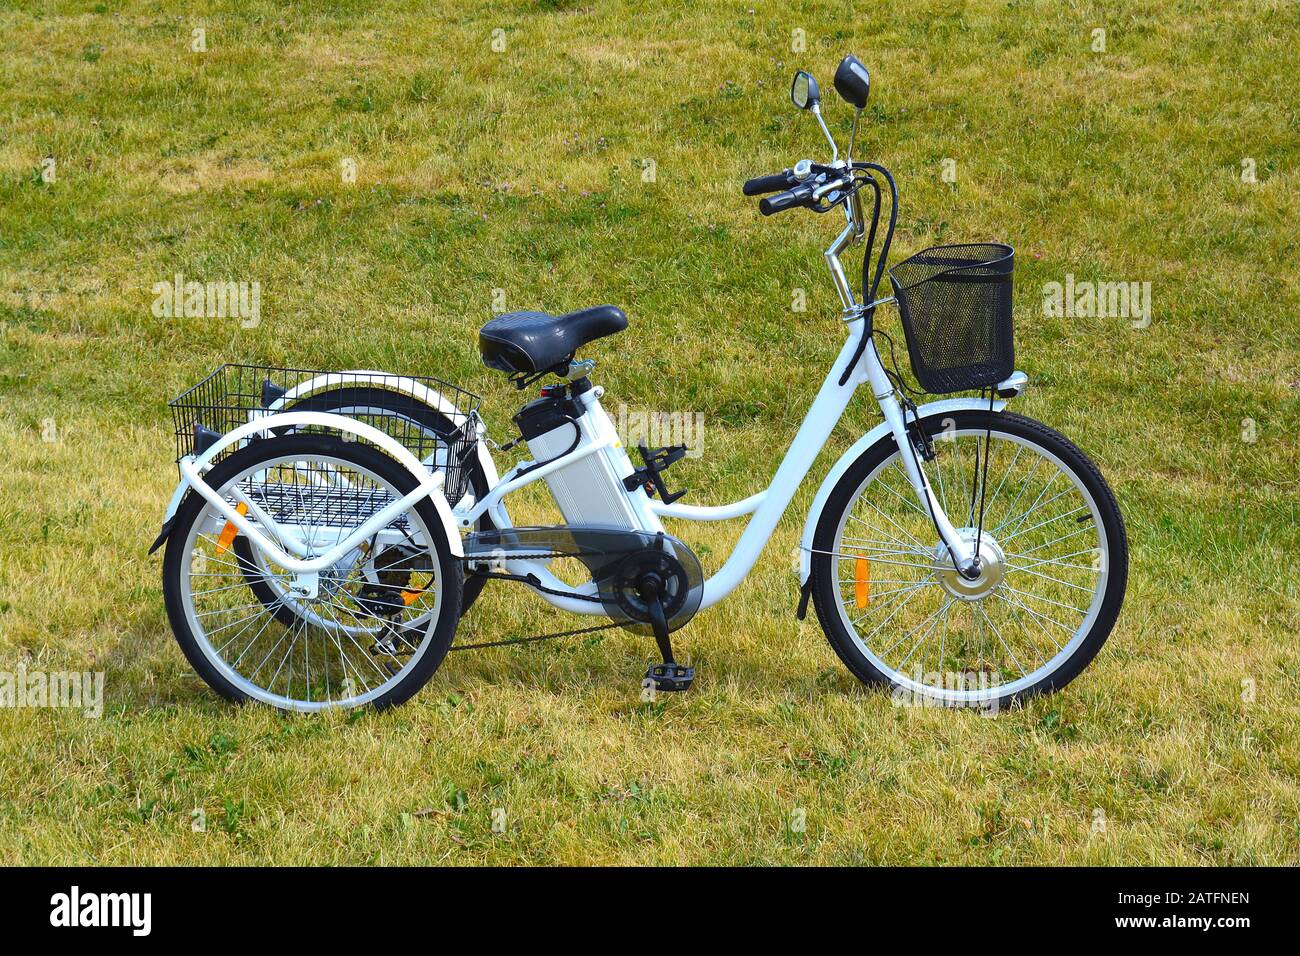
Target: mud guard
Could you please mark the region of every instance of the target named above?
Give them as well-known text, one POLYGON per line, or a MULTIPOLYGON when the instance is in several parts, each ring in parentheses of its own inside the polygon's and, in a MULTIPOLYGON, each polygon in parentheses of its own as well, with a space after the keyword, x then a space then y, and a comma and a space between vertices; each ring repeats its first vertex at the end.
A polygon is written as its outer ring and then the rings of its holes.
MULTIPOLYGON (((433 503, 446 532, 451 552, 458 557, 463 557, 463 547, 458 527, 446 498, 439 488, 432 487, 430 473, 413 453, 390 436, 370 426, 345 416, 318 412, 287 412, 267 416, 241 426, 227 433, 199 456, 187 460, 200 470, 227 448, 255 434, 268 434, 273 428, 308 425, 330 429, 362 438, 393 458, 410 472, 420 486, 428 486, 428 496, 433 503)), ((186 494, 198 491, 187 477, 182 477, 171 499, 161 532, 150 549, 151 554, 167 540, 175 514, 186 494)), ((241 519, 231 518, 238 524, 241 519)))

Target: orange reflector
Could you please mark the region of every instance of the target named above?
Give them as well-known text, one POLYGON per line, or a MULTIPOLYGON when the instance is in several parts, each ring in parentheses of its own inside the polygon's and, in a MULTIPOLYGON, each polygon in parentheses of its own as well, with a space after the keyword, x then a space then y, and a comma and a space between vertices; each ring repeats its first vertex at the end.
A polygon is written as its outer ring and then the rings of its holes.
POLYGON ((869 561, 863 557, 856 557, 855 562, 855 604, 858 609, 864 608, 869 604, 870 594, 869 561))
MULTIPOLYGON (((216 555, 222 555, 228 550, 237 534, 237 529, 234 523, 228 521, 225 525, 219 537, 215 551, 216 555)), ((247 514, 248 508, 244 503, 241 502, 236 504, 236 512, 242 516, 247 514)))
POLYGON ((405 605, 409 606, 415 602, 420 597, 424 590, 423 588, 415 591, 403 590, 401 593, 401 597, 405 605))

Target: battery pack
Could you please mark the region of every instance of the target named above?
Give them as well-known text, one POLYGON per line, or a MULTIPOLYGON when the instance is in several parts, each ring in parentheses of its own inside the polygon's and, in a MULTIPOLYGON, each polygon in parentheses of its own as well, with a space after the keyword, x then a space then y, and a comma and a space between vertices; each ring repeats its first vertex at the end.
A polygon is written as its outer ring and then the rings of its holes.
MULTIPOLYGON (((578 526, 638 529, 638 523, 621 480, 607 454, 608 448, 580 457, 572 464, 557 470, 543 477, 567 524, 578 526)), ((573 446, 577 425, 566 420, 559 427, 526 439, 531 454, 536 462, 549 461, 563 454, 573 446)))
MULTIPOLYGON (((631 469, 621 451, 606 447, 575 459, 572 463, 543 477, 568 525, 642 530, 622 481, 622 475, 631 469), (623 470, 618 467, 621 459, 623 470)), ((578 418, 590 422, 592 418, 578 399, 567 395, 562 387, 552 386, 544 390, 542 397, 526 404, 513 418, 536 463, 544 463, 579 451, 582 445, 594 439, 579 430, 578 418)))

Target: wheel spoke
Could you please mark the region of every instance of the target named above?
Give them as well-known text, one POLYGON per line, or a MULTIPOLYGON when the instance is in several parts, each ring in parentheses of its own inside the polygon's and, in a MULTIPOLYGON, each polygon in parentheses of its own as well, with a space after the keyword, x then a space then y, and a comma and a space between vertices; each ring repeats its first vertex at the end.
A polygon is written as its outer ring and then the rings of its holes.
POLYGON ((956 598, 949 598, 942 606, 909 631, 906 635, 884 652, 887 653, 921 627, 930 622, 930 626, 918 639, 917 643, 900 662, 898 666, 899 670, 904 667, 915 651, 929 635, 940 620, 940 615, 946 612, 956 598))
POLYGON ((1025 446, 1018 444, 1011 462, 1010 462, 993 494, 986 505, 986 513, 992 513, 992 510, 1008 477, 1014 469, 1025 446))
MULTIPOLYGON (((915 498, 914 494, 910 497, 895 490, 886 483, 882 481, 881 488, 902 502, 908 507, 929 520, 929 514, 919 503, 915 498)), ((908 492, 912 493, 910 482, 907 488, 908 492)))
POLYGON ((237 669, 239 664, 243 658, 275 619, 273 614, 267 613, 264 621, 262 625, 247 644, 236 659, 231 666, 237 669))
MULTIPOLYGON (((1036 503, 1029 509, 1022 514, 1019 519, 1021 523, 1031 514, 1040 509, 1045 507, 1063 496, 1078 491, 1071 486, 1059 492, 1046 501, 1040 503, 1036 503)), ((1010 523, 1011 518, 991 530, 991 534, 998 534, 1005 525, 1010 523)), ((1061 472, 1056 472, 1053 476, 1054 479, 1061 472)), ((1013 535, 1007 535, 1006 538, 1010 538, 1013 535)))
POLYGON ((1087 528, 1079 528, 1074 531, 1062 536, 1029 549, 1021 553, 1022 556, 1038 551, 1064 540, 1086 533, 1093 529, 1087 528))
POLYGON ((1054 582, 1062 586, 1082 591, 1087 594, 1091 594, 1095 593, 1096 588, 1075 584, 1053 576, 1026 568, 1014 565, 1006 565, 1008 571, 1020 571, 1050 581, 1054 582))
POLYGON ((1088 509, 1086 505, 1080 505, 1080 506, 1068 512, 1063 513, 1039 523, 1029 528, 1021 530, 1016 530, 1011 534, 1004 537, 1000 540, 1009 541, 1021 535, 1056 522, 1066 518, 1071 517, 1081 512, 1087 513, 1088 509))
MULTIPOLYGON (((907 592, 907 597, 897 604, 894 611, 871 632, 863 638, 864 643, 869 643, 870 639, 873 637, 908 604, 915 595, 917 591, 921 590, 920 584, 918 587, 911 589, 907 592)), ((927 581, 922 583, 928 583, 928 578, 927 581)))
MULTIPOLYGON (((1060 556, 1060 558, 1040 558, 1031 560, 1028 564, 1015 566, 1021 570, 1040 566, 1044 564, 1054 564, 1069 568, 1092 571, 1099 570, 1095 566, 1074 564, 1068 562, 1068 558, 1084 555, 1096 555, 1099 549, 1088 549, 1060 556)), ((1021 558, 1027 555, 1017 552, 1005 551, 1007 558, 1021 558)))
MULTIPOLYGON (((885 564, 893 566, 908 567, 931 571, 933 565, 897 561, 872 557, 868 559, 873 563, 885 564)), ((818 554, 824 554, 844 559, 855 559, 863 556, 837 551, 826 551, 815 549, 809 549, 818 554)))
MULTIPOLYGON (((1075 630, 1066 625, 1038 612, 1019 601, 1014 598, 1009 598, 1000 591, 994 591, 993 595, 1024 610, 1036 619, 1054 624, 1073 636, 1075 630)), ((1061 645, 1058 644, 1058 651, 1061 645)))
MULTIPOLYGON (((1105 546, 1101 529, 1099 504, 1081 481, 1077 466, 1032 438, 972 424, 959 429, 941 444, 939 456, 923 466, 933 482, 936 499, 972 540, 980 487, 971 477, 986 474, 983 534, 991 563, 984 579, 963 580, 933 559, 941 545, 928 512, 910 497, 902 451, 895 450, 867 476, 847 504, 830 547, 813 551, 817 561, 829 561, 838 613, 851 638, 873 667, 891 679, 904 679, 903 669, 938 665, 920 678, 927 686, 949 670, 972 671, 993 678, 1003 695, 1034 685, 1062 666, 1078 645, 1078 632, 1091 621, 1107 577, 1086 558, 1105 546), (854 607, 863 592, 855 562, 870 562, 869 605, 864 611, 854 607), (949 502, 960 489, 959 513, 949 511, 949 502)), ((975 691, 944 686, 933 688, 942 695, 971 699, 975 691)))
POLYGON ((906 594, 909 598, 918 590, 931 582, 928 578, 920 581, 913 587, 895 589, 884 600, 871 603, 865 612, 852 620, 854 626, 896 601, 899 596, 906 594))
MULTIPOLYGON (((365 644, 388 634, 400 655, 416 655, 433 633, 440 607, 441 576, 431 550, 432 535, 414 506, 388 526, 401 534, 380 546, 380 531, 317 576, 317 594, 290 598, 289 574, 272 566, 254 544, 239 536, 233 560, 215 552, 231 547, 203 529, 225 527, 220 513, 208 506, 193 519, 188 536, 189 567, 181 572, 187 625, 204 655, 214 659, 242 693, 281 706, 317 709, 348 699, 372 700, 405 677, 410 667, 384 664, 365 644)), ((342 458, 291 457, 255 463, 227 484, 258 502, 275 522, 294 529, 309 557, 326 552, 370 517, 402 496, 398 488, 342 458)), ((266 534, 283 548, 283 538, 268 526, 266 534)))
MULTIPOLYGON (((934 470, 938 486, 938 490, 940 503, 945 513, 949 512, 945 485, 943 477, 942 459, 943 455, 937 454, 934 461, 934 470)), ((901 463, 901 455, 898 459, 900 469, 902 469, 906 477, 906 472, 901 463)))
MULTIPOLYGON (((1048 480, 1039 491, 1038 495, 1027 509, 1017 517, 1012 519, 1016 521, 1015 525, 1005 537, 1007 539, 1013 537, 1017 529, 1021 527, 1028 516, 1038 508, 1043 496, 1060 475, 1061 471, 1054 471, 1048 480)), ((1010 523, 1009 519, 1000 525, 999 529, 1010 523)))
MULTIPOLYGON (((325 605, 324 610, 337 625, 337 629, 329 632, 339 654, 341 666, 346 680, 350 659, 338 638, 338 633, 342 632, 351 639, 351 635, 346 631, 344 625, 338 619, 332 602, 325 605)), ((368 693, 370 689, 369 683, 362 676, 354 663, 351 669, 363 686, 363 693, 368 693)), ((363 658, 369 660, 369 655, 363 655, 363 658)), ((384 676, 381 671, 381 681, 384 676)))
POLYGON ((1025 475, 1015 497, 1007 509, 1007 513, 1014 516, 1016 513, 1016 507, 1029 486, 1029 479, 1036 474, 1039 466, 1045 459, 1036 455, 1029 469, 1025 475))
POLYGON ((983 607, 980 601, 972 602, 973 608, 981 615, 1017 667, 1020 671, 1022 676, 1026 676, 1027 672, 1020 663, 1018 659, 1002 637, 1000 632, 983 607))
POLYGON ((1087 614, 1084 609, 1077 608, 1072 605, 1063 603, 1047 597, 1018 589, 1004 583, 1002 587, 1011 592, 1024 597, 1046 602, 1055 606, 1070 610, 1081 615, 1087 614))
POLYGON ((911 541, 918 549, 924 550, 924 545, 918 540, 908 531, 887 515, 877 506, 872 502, 867 502, 874 511, 889 522, 895 528, 911 541))

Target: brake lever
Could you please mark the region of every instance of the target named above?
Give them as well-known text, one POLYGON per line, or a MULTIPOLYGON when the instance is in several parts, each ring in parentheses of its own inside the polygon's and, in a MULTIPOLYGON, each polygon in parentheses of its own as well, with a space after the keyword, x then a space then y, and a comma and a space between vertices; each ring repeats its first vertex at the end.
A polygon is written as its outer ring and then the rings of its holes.
POLYGON ((818 214, 823 214, 841 205, 851 193, 849 188, 853 183, 852 177, 842 177, 839 179, 825 183, 815 189, 812 195, 813 204, 805 207, 818 214), (842 193, 832 201, 823 203, 824 197, 837 192, 842 193))
POLYGON ((852 177, 842 177, 834 181, 826 183, 816 188, 813 193, 813 201, 820 201, 823 196, 833 191, 844 189, 853 183, 852 177))

